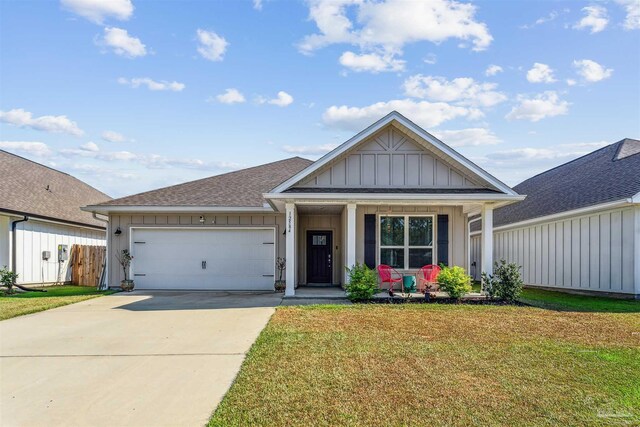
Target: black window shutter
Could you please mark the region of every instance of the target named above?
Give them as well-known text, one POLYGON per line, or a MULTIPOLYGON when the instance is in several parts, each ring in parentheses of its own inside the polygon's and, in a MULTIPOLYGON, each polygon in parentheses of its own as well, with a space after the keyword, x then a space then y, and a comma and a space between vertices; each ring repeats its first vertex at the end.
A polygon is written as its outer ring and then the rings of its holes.
POLYGON ((364 219, 364 237, 365 241, 364 248, 364 261, 367 266, 372 269, 376 267, 375 257, 376 241, 376 214, 365 214, 364 219))
POLYGON ((437 254, 438 258, 437 260, 438 264, 443 264, 446 266, 450 265, 449 264, 448 256, 449 252, 449 215, 437 215, 437 254))

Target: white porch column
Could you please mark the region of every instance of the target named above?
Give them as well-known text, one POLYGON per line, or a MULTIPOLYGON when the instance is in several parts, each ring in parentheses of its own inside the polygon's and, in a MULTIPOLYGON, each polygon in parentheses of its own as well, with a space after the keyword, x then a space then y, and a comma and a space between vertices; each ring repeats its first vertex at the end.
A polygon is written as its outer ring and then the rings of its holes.
POLYGON ((482 209, 481 218, 482 231, 481 234, 481 272, 485 272, 488 274, 493 274, 493 206, 484 205, 482 209))
MULTIPOLYGON (((346 267, 351 268, 356 262, 356 204, 351 203, 346 205, 347 213, 346 236, 346 267)), ((348 275, 345 270, 345 279, 344 284, 348 283, 348 275)))
POLYGON ((286 251, 286 270, 285 279, 286 281, 285 296, 295 296, 296 263, 296 252, 295 241, 297 224, 296 223, 296 208, 294 203, 287 203, 285 206, 285 213, 286 251))

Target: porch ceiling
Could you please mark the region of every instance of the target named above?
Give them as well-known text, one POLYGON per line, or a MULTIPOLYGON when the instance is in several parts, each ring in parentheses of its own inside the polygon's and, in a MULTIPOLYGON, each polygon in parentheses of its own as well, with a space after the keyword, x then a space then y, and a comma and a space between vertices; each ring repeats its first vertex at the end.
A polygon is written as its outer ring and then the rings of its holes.
POLYGON ((345 206, 343 205, 299 205, 297 208, 299 214, 328 214, 326 215, 335 214, 340 214, 345 206))

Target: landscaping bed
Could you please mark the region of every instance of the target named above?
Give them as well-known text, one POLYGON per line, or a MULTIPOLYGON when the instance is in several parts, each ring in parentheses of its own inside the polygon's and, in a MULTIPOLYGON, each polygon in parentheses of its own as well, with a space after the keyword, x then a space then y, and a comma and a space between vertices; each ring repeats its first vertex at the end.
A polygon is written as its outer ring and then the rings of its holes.
POLYGON ((435 298, 431 298, 429 301, 422 297, 416 298, 409 298, 399 297, 388 297, 387 298, 377 297, 370 299, 366 299, 352 301, 353 303, 360 304, 435 304, 433 305, 442 304, 471 305, 492 305, 503 306, 508 305, 521 306, 530 305, 520 301, 508 302, 497 300, 492 300, 485 297, 456 299, 443 297, 435 298))

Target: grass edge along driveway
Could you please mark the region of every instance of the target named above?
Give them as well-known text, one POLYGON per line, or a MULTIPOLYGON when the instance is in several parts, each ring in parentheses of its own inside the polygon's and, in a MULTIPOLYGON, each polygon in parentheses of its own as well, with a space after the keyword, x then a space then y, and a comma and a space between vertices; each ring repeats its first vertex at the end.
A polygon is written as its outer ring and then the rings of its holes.
MULTIPOLYGON (((455 305, 376 305, 280 307, 250 351, 234 384, 210 419, 209 426, 238 425, 485 425, 640 425, 640 301, 625 301, 596 298, 601 301, 586 300, 569 298, 563 310, 532 307, 455 305)), ((554 294, 537 291, 523 294, 528 303, 561 305, 554 294)))
POLYGON ((23 315, 30 314, 102 296, 112 294, 115 290, 99 291, 94 287, 63 285, 61 286, 49 286, 45 288, 48 292, 18 292, 12 295, 0 294, 0 320, 4 320, 23 315))

